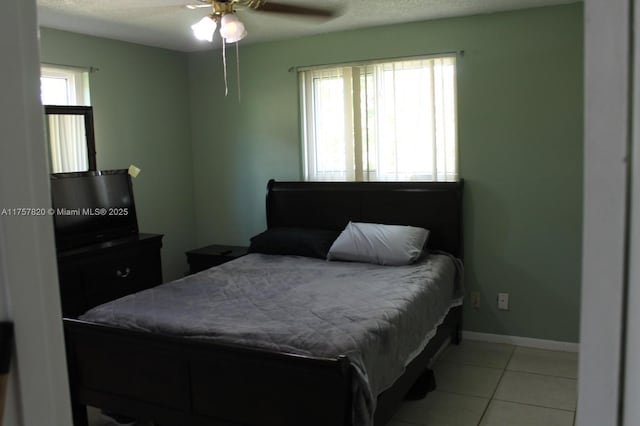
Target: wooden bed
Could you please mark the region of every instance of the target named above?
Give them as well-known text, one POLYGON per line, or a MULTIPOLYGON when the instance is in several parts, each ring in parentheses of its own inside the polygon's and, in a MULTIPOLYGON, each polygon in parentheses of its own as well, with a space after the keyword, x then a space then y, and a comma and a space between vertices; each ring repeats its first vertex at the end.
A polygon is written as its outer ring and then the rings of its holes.
MULTIPOLYGON (((74 422, 76 426, 87 426, 86 406, 90 405, 137 418, 151 420, 163 426, 209 425, 280 426, 351 426, 351 371, 347 357, 325 358, 304 356, 134 331, 65 318, 64 325, 74 422)), ((462 258, 462 182, 433 183, 375 182, 366 183, 302 182, 274 182, 269 181, 266 206, 268 227, 303 227, 342 230, 349 220, 355 221, 420 226, 430 230, 429 249, 441 249, 462 258)), ((382 426, 390 420, 406 395, 419 378, 425 378, 428 362, 447 339, 459 342, 462 314, 461 306, 452 309, 423 352, 409 364, 404 375, 378 397, 375 425, 382 426)))

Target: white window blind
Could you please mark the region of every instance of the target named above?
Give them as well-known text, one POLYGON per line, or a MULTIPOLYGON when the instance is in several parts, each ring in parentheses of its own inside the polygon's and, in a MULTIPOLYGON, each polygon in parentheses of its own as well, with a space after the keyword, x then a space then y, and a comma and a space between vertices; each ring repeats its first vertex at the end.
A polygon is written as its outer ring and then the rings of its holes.
POLYGON ((453 56, 308 69, 300 72, 304 149, 304 173, 307 180, 389 181, 400 180, 442 181, 457 179, 456 62, 453 56))

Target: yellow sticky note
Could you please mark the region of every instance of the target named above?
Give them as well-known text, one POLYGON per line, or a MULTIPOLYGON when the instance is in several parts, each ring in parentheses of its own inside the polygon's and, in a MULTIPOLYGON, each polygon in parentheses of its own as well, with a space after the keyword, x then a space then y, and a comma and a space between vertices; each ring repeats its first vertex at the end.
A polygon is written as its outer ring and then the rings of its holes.
POLYGON ((141 171, 142 170, 134 165, 130 165, 128 169, 128 173, 134 178, 138 176, 138 175, 141 171))

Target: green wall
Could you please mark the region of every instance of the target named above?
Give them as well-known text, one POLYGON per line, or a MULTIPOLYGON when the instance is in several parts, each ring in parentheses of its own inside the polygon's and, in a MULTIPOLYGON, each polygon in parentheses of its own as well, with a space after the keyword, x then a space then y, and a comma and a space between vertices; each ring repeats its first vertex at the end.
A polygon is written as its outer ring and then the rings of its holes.
POLYGON ((465 328, 473 331, 577 342, 579 317, 582 201, 583 50, 582 35, 583 15, 581 4, 397 25, 244 46, 240 50, 242 100, 237 100, 235 84, 234 50, 229 49, 230 95, 225 99, 220 50, 188 54, 197 243, 204 244, 216 242, 246 244, 249 237, 265 229, 264 198, 266 184, 269 178, 296 180, 301 179, 301 165, 297 75, 289 67, 457 51, 465 51, 458 63, 460 174, 465 180, 465 210, 466 290, 481 292, 481 309, 465 308, 465 328), (498 292, 510 292, 511 311, 497 311, 495 301, 498 292))
POLYGON ((187 269, 184 251, 193 248, 195 243, 194 208, 194 196, 192 180, 191 128, 189 118, 189 87, 186 54, 172 51, 43 28, 41 32, 41 61, 48 63, 99 68, 90 77, 90 90, 94 114, 98 169, 126 168, 133 163, 143 170, 133 181, 140 231, 164 234, 162 254, 164 279, 168 280, 183 276, 187 269))
POLYGON ((242 46, 240 50, 242 100, 238 100, 235 76, 235 49, 229 49, 230 95, 225 99, 220 50, 188 54, 42 28, 42 62, 100 68, 89 77, 95 118, 99 168, 108 169, 137 164, 143 171, 134 182, 141 231, 164 233, 163 264, 166 279, 180 277, 186 269, 184 250, 213 242, 247 244, 249 237, 265 229, 264 198, 267 179, 300 180, 301 165, 297 75, 291 67, 464 50, 458 61, 460 172, 465 181, 465 236, 466 288, 481 293, 481 309, 465 309, 466 330, 566 341, 578 341, 581 245, 583 84, 582 5, 572 5, 397 25, 242 46), (511 293, 511 311, 497 311, 495 301, 497 292, 511 293))

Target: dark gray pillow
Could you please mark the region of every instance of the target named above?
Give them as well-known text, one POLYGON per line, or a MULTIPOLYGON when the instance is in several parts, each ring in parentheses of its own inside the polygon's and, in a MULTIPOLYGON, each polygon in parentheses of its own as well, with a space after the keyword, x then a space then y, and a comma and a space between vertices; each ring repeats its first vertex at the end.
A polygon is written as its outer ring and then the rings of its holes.
POLYGON ((293 255, 311 257, 326 259, 329 249, 340 233, 340 231, 325 230, 319 229, 297 228, 282 227, 280 228, 272 228, 251 238, 251 243, 249 249, 249 253, 258 253, 278 255, 293 255))

